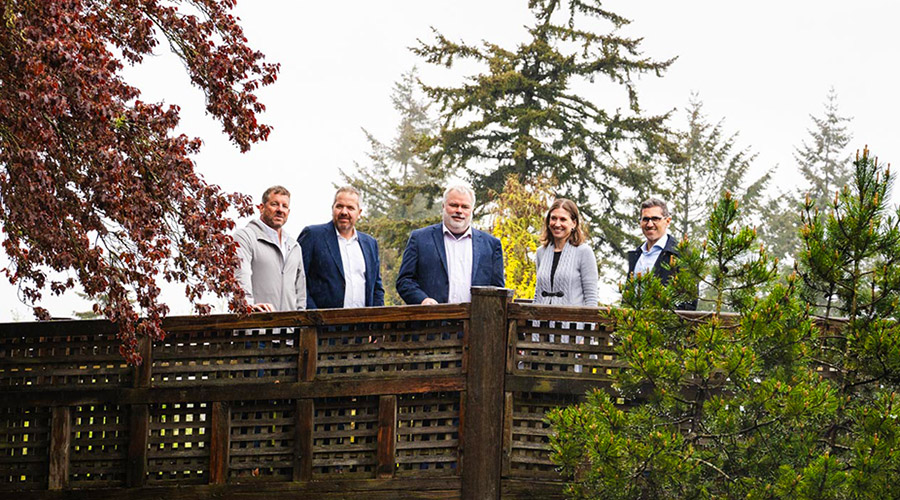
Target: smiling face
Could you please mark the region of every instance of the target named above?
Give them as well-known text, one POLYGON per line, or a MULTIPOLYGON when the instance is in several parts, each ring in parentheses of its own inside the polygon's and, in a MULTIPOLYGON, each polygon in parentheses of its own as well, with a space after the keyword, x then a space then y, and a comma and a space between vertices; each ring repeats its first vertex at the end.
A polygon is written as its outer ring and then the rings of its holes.
POLYGON ((570 213, 564 208, 560 207, 553 210, 548 214, 547 222, 548 228, 553 238, 556 248, 562 248, 571 235, 577 224, 570 213))
POLYGON ((261 220, 268 226, 277 231, 279 231, 286 222, 290 211, 290 198, 288 195, 271 193, 263 204, 259 205, 260 215, 261 220))
POLYGON ((354 193, 345 191, 337 194, 332 208, 333 222, 338 231, 342 236, 347 237, 352 236, 355 225, 361 213, 358 196, 354 193))
POLYGON ((471 222, 473 201, 467 193, 454 190, 448 193, 443 204, 443 222, 450 231, 454 233, 462 233, 467 230, 471 222))
POLYGON ((661 207, 656 206, 642 209, 640 223, 643 234, 647 241, 647 247, 648 249, 666 234, 667 229, 672 217, 663 216, 663 211, 661 207))

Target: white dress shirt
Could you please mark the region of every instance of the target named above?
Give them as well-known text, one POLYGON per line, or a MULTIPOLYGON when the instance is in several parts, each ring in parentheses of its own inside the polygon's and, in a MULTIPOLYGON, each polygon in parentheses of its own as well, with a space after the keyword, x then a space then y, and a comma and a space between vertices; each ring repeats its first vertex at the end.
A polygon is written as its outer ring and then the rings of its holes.
POLYGON ((649 272, 651 272, 658 258, 668 241, 669 235, 665 233, 653 246, 652 248, 648 250, 646 241, 640 246, 641 254, 634 268, 635 275, 643 275, 649 272))
POLYGON ((473 239, 471 226, 458 238, 443 224, 443 239, 447 259, 449 286, 448 303, 462 303, 471 301, 471 290, 473 255, 473 239))
POLYGON ((365 275, 366 267, 364 257, 359 243, 358 234, 354 229, 353 235, 349 239, 345 238, 336 230, 338 245, 340 249, 345 282, 344 308, 358 308, 365 307, 365 275))

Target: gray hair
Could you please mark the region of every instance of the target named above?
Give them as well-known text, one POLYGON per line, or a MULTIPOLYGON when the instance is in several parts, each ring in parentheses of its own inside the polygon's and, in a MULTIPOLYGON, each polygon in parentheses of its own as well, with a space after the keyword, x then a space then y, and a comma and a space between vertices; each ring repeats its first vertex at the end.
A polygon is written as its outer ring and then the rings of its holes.
POLYGON ((651 197, 647 199, 642 202, 640 207, 641 211, 649 208, 658 207, 661 209, 663 217, 670 217, 670 213, 665 202, 660 199, 651 197))
POLYGON ((268 202, 269 196, 273 194, 277 194, 284 195, 290 198, 290 193, 285 187, 278 185, 273 186, 265 190, 262 196, 262 203, 264 204, 268 202))
POLYGON ((472 201, 472 205, 474 208, 476 197, 473 189, 467 185, 463 184, 456 184, 448 186, 444 192, 443 197, 443 203, 445 204, 450 193, 455 191, 461 193, 468 195, 472 201))
POLYGON ((350 185, 344 185, 346 186, 339 187, 334 195, 333 204, 337 201, 337 197, 342 193, 348 193, 356 195, 358 202, 358 208, 362 209, 362 195, 358 189, 350 185))

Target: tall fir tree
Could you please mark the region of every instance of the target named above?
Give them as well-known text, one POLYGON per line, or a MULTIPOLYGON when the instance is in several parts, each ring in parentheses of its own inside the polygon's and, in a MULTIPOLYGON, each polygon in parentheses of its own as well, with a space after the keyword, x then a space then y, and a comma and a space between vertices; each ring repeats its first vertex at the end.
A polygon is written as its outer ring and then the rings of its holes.
POLYGON ((827 94, 824 109, 824 115, 820 117, 810 115, 814 125, 808 132, 810 138, 795 149, 794 158, 805 181, 805 185, 796 191, 787 191, 767 201, 768 206, 764 210, 766 223, 760 226, 761 238, 768 246, 772 254, 778 258, 787 266, 793 265, 801 250, 800 240, 797 236, 801 226, 801 214, 808 198, 813 205, 823 210, 829 205, 836 192, 848 183, 853 175, 849 152, 847 148, 852 136, 847 128, 851 118, 839 115, 836 93, 832 87, 827 94))
POLYGON ((491 190, 501 192, 509 174, 526 184, 540 176, 556 178, 558 195, 573 199, 595 223, 595 245, 622 254, 633 240, 629 231, 633 225, 631 207, 626 206, 627 190, 650 180, 638 178, 621 163, 620 150, 630 146, 647 156, 665 149, 663 117, 642 114, 633 78, 647 73, 661 76, 674 60, 656 61, 640 53, 641 39, 620 35, 617 30, 630 21, 603 8, 598 0, 531 0, 527 3, 535 21, 527 28, 527 41, 509 49, 487 41, 480 45, 453 42, 436 31, 434 43, 422 42, 412 50, 430 63, 451 68, 460 58, 482 64, 484 72, 471 75, 460 86, 426 86, 427 93, 441 105, 441 129, 431 137, 430 162, 435 167, 469 177, 479 196, 491 190), (602 105, 579 89, 599 79, 607 80, 625 92, 618 98, 608 92, 602 105))
POLYGON ((815 206, 824 207, 837 191, 847 184, 853 175, 850 165, 851 154, 846 149, 852 137, 846 126, 852 118, 839 115, 836 91, 831 87, 826 97, 823 117, 810 116, 814 125, 812 129, 808 129, 809 141, 803 141, 800 147, 795 148, 794 157, 808 185, 801 193, 800 200, 805 198, 806 192, 810 195, 815 206))
POLYGON ((365 206, 365 218, 359 222, 359 229, 375 237, 379 243, 386 304, 395 305, 403 303, 393 286, 407 239, 411 230, 436 222, 441 218, 437 210, 446 174, 429 166, 421 145, 428 135, 434 133, 437 127, 430 115, 430 104, 421 91, 415 66, 395 83, 391 98, 393 106, 400 116, 395 138, 389 143, 382 142, 363 129, 371 147, 365 165, 356 164, 354 172, 340 171, 344 181, 360 190, 365 206))

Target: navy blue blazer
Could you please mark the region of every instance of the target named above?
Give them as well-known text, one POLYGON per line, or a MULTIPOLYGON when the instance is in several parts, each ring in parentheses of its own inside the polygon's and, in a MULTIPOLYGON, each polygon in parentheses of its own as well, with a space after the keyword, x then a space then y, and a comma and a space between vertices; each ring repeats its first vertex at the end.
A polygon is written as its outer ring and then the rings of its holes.
MULTIPOLYGON (((342 308, 345 292, 345 279, 341 255, 333 222, 323 224, 307 226, 298 237, 298 241, 301 246, 307 286, 307 309, 342 308)), ((376 240, 367 234, 357 231, 359 242, 366 266, 365 275, 366 280, 365 287, 366 306, 384 306, 384 292, 381 279, 379 254, 376 240)))
MULTIPOLYGON (((442 223, 412 231, 404 252, 396 283, 398 293, 407 304, 419 304, 429 296, 440 303, 447 303, 449 299, 449 283, 446 253, 443 240, 442 223)), ((501 241, 487 233, 473 228, 472 233, 473 251, 472 274, 471 286, 488 286, 505 287, 505 281, 501 241)))

